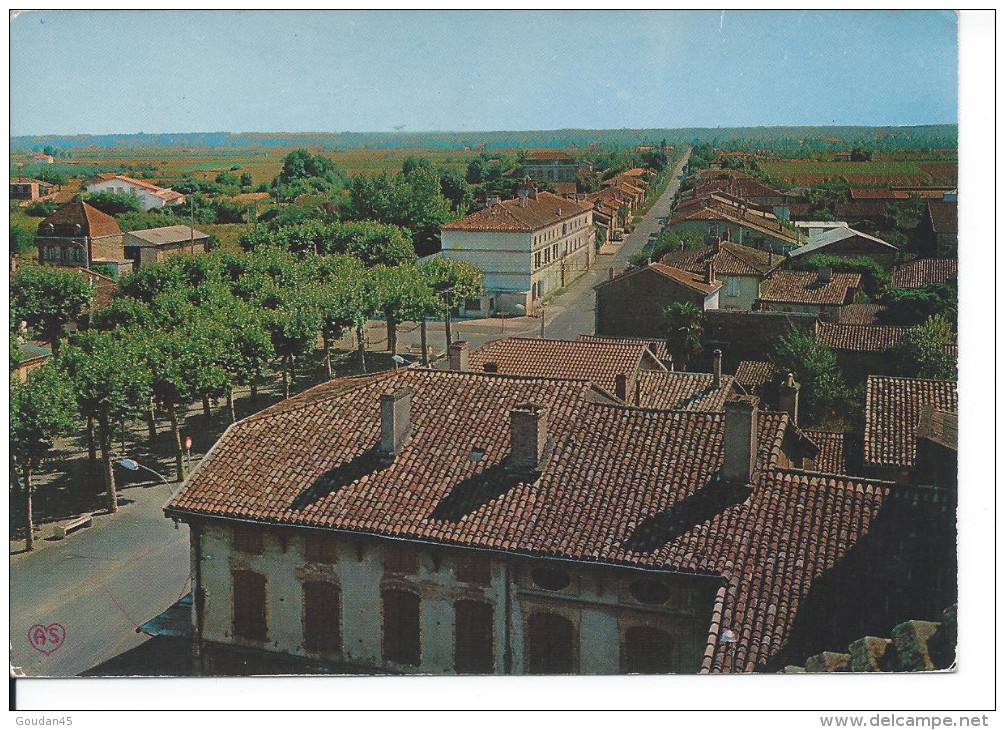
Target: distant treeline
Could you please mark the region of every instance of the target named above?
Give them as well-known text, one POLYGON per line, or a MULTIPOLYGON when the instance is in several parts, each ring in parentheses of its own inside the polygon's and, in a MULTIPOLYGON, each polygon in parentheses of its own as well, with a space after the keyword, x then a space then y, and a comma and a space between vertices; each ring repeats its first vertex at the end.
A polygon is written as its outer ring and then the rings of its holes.
POLYGON ((866 144, 893 147, 955 147, 957 142, 957 124, 902 127, 824 126, 590 130, 574 129, 526 131, 454 132, 237 133, 207 132, 148 134, 14 136, 10 140, 10 151, 38 150, 47 145, 63 149, 131 147, 202 147, 219 148, 308 146, 329 149, 376 149, 409 148, 453 149, 485 145, 485 149, 514 149, 576 146, 586 148, 591 146, 620 147, 667 142, 671 144, 689 143, 732 144, 776 146, 780 143, 838 145, 866 144))

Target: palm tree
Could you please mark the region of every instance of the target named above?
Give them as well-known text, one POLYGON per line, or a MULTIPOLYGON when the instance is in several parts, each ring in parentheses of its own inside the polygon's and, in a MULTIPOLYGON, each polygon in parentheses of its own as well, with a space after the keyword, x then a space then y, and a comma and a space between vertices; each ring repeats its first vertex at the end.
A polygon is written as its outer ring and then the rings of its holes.
POLYGON ((663 314, 667 325, 667 346, 673 358, 676 370, 686 370, 691 357, 701 352, 703 332, 702 319, 702 312, 693 302, 675 302, 664 310, 663 314))

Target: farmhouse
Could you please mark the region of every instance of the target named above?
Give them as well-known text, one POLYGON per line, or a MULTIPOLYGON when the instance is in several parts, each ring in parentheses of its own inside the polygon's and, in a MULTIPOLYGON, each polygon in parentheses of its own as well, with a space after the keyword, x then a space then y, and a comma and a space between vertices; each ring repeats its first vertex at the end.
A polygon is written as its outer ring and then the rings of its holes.
POLYGON ((184 195, 168 188, 163 188, 144 181, 121 175, 110 173, 99 173, 88 181, 86 188, 87 192, 107 192, 131 194, 140 198, 144 210, 150 210, 154 208, 180 204, 185 202, 184 195))
POLYGON ((47 196, 58 187, 51 183, 33 178, 17 177, 12 177, 10 181, 9 195, 12 200, 25 200, 29 201, 41 199, 47 196))
POLYGON ((114 218, 83 202, 71 202, 61 207, 41 222, 37 231, 36 242, 40 262, 48 265, 91 268, 99 264, 110 267, 115 271, 131 269, 131 263, 124 258, 123 234, 117 222, 114 218))

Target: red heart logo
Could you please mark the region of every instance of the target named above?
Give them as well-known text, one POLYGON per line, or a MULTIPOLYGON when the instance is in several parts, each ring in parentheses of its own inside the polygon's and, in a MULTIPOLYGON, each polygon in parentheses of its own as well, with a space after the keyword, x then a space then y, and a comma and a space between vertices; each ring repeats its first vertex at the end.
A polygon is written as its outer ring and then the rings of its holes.
POLYGON ((65 629, 60 623, 53 623, 48 625, 36 624, 29 629, 28 636, 30 642, 34 649, 48 656, 60 648, 64 643, 66 634, 65 629))

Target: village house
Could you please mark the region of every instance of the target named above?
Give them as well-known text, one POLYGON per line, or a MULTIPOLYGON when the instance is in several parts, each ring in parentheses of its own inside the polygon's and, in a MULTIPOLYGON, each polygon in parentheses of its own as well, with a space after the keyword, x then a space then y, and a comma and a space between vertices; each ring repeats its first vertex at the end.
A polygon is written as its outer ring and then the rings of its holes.
POLYGON ((705 312, 703 316, 703 350, 696 363, 703 371, 708 365, 708 358, 717 348, 723 352, 725 372, 734 371, 742 361, 763 361, 774 351, 779 339, 795 332, 814 337, 818 323, 817 315, 809 313, 765 311, 739 311, 720 309, 705 312))
POLYGON ((54 164, 54 159, 53 155, 48 154, 44 153, 36 153, 29 158, 36 164, 54 164))
POLYGON ((718 308, 722 282, 716 276, 713 263, 708 261, 704 275, 658 263, 649 263, 624 272, 594 286, 596 294, 595 309, 595 332, 601 336, 663 338, 667 337, 665 309, 675 303, 692 303, 700 312, 718 308))
POLYGON ((738 171, 719 170, 702 175, 695 189, 695 195, 699 197, 712 193, 724 193, 747 201, 752 204, 763 206, 772 211, 778 219, 787 220, 790 216, 790 204, 792 196, 749 175, 738 171))
POLYGON ((49 348, 37 343, 19 340, 17 344, 17 367, 11 375, 23 383, 27 382, 30 372, 51 360, 52 352, 49 348))
POLYGON ((441 256, 474 264, 484 272, 485 294, 459 304, 462 316, 485 316, 497 312, 524 314, 532 312, 541 299, 565 286, 589 269, 595 256, 592 204, 571 200, 546 192, 538 192, 532 181, 519 187, 517 199, 502 201, 492 200, 486 208, 441 227, 441 256))
MULTIPOLYGON (((833 597, 822 577, 858 581, 860 592, 879 556, 855 547, 868 535, 874 540, 891 494, 886 483, 799 470, 816 447, 790 424, 788 413, 762 412, 754 398, 726 400, 723 412, 675 411, 616 404, 586 381, 407 368, 366 376, 334 380, 232 424, 164 510, 191 528, 192 642, 204 672, 211 673, 220 657, 237 652, 247 657, 283 655, 351 671, 432 674, 739 672, 779 669, 792 658, 825 649, 804 627, 804 617, 827 616, 827 625, 844 626, 840 593, 833 597)), ((926 588, 924 573, 913 578, 916 591, 926 588)))
POLYGON ((18 177, 14 177, 10 179, 9 195, 12 200, 21 200, 30 201, 39 200, 51 194, 58 186, 52 183, 32 178, 18 177))
POLYGON ((579 171, 588 172, 592 170, 592 165, 585 161, 579 161, 567 153, 560 150, 536 150, 527 154, 521 165, 521 174, 528 176, 537 181, 575 182, 579 171))
POLYGON ((842 308, 852 303, 861 283, 861 275, 857 273, 835 273, 827 266, 816 272, 788 271, 774 271, 761 282, 759 298, 755 306, 762 311, 814 313, 821 321, 840 322, 842 308))
POLYGON ((175 225, 128 232, 124 236, 124 247, 125 257, 133 261, 135 269, 147 264, 164 261, 171 256, 179 254, 197 255, 210 252, 210 235, 185 225, 175 225))
POLYGON ((937 256, 955 255, 957 250, 958 234, 958 202, 954 199, 945 199, 941 200, 929 200, 922 220, 919 227, 925 245, 930 255, 937 256))
POLYGON ((817 235, 807 243, 788 252, 789 258, 794 258, 816 255, 856 258, 861 257, 869 257, 887 269, 891 269, 898 251, 897 247, 879 238, 848 227, 836 227, 817 235))
POLYGON ((784 257, 726 240, 717 239, 708 246, 665 254, 661 260, 662 264, 706 277, 711 264, 712 279, 724 283, 718 298, 718 309, 750 311, 760 296, 761 282, 784 263, 784 257))
POLYGON ((122 175, 111 173, 99 173, 90 179, 85 187, 88 193, 105 192, 130 194, 140 198, 144 211, 169 205, 177 205, 185 202, 185 196, 169 188, 159 187, 148 182, 122 175))
POLYGON ((711 238, 723 238, 745 246, 784 254, 800 246, 803 242, 797 229, 773 214, 735 198, 711 193, 678 205, 672 217, 666 223, 665 230, 695 232, 711 238))
POLYGON ((891 286, 897 288, 921 288, 934 284, 946 284, 955 280, 958 275, 958 260, 954 258, 950 259, 940 259, 922 258, 894 267, 891 279, 891 286))
POLYGON ((91 268, 96 265, 110 267, 115 273, 131 271, 132 265, 124 256, 123 234, 116 220, 110 216, 84 202, 70 202, 58 209, 40 223, 36 237, 39 262, 46 265, 91 268))

